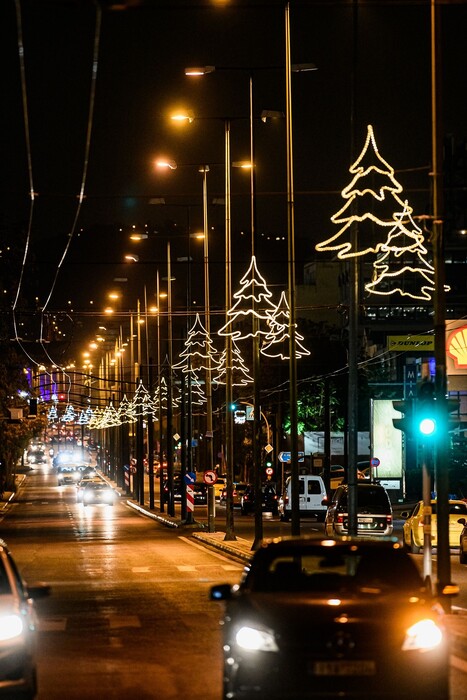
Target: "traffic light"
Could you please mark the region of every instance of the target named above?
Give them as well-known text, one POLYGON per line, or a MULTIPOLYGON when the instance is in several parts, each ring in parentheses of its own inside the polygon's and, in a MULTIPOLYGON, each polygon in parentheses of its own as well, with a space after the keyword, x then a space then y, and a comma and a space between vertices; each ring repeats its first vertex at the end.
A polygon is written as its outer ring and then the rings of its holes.
POLYGON ((417 436, 425 439, 434 437, 440 431, 440 417, 438 413, 434 391, 434 384, 430 381, 425 381, 420 384, 417 392, 417 396, 414 429, 417 436))
POLYGON ((414 399, 403 400, 393 401, 393 408, 404 415, 400 418, 394 418, 393 421, 394 428, 402 431, 409 437, 413 437, 414 427, 414 399))

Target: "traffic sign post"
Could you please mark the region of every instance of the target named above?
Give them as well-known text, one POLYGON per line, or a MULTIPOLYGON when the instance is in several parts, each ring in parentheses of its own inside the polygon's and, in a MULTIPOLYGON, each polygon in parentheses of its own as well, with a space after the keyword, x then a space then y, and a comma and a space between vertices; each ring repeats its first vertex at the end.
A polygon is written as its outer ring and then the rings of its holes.
POLYGON ((215 500, 214 485, 217 480, 217 473, 213 470, 208 470, 204 472, 203 479, 205 484, 207 484, 208 515, 208 532, 212 533, 215 532, 215 500))
POLYGON ((191 525, 194 521, 194 494, 193 485, 196 480, 196 472, 187 472, 183 477, 186 487, 186 523, 191 525))

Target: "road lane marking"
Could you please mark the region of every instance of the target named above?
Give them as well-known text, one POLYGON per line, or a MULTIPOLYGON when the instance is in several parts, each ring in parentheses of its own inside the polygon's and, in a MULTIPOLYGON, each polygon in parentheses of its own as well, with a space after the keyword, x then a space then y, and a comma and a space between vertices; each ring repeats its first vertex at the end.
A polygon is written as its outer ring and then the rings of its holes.
POLYGON ((131 569, 132 573, 150 573, 150 567, 132 567, 131 569))
POLYGON ((177 565, 176 569, 177 568, 180 572, 190 572, 197 571, 197 567, 192 565, 177 565))

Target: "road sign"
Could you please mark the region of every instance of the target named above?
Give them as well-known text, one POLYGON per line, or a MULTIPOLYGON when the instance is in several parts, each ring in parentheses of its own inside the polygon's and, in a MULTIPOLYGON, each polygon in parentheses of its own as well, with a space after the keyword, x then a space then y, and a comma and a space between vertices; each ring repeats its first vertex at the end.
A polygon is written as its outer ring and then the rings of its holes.
POLYGON ((267 467, 265 471, 268 476, 272 475, 274 472, 273 468, 271 467, 267 467))
POLYGON ((268 455, 271 451, 273 451, 274 448, 269 444, 267 444, 264 448, 268 455))
MULTIPOLYGON (((283 463, 290 463, 291 461, 291 452, 280 452, 278 456, 279 461, 283 463)), ((300 462, 304 462, 304 452, 300 451, 298 453, 298 461, 300 462)))
POLYGON ((372 458, 370 462, 370 465, 373 467, 378 467, 380 464, 380 460, 377 458, 372 458))
POLYGON ((204 474, 203 479, 205 484, 211 485, 216 483, 217 479, 217 475, 215 471, 211 470, 208 470, 204 472, 204 474))
POLYGON ((184 476, 184 483, 188 485, 194 483, 196 480, 196 476, 195 472, 187 472, 184 476))

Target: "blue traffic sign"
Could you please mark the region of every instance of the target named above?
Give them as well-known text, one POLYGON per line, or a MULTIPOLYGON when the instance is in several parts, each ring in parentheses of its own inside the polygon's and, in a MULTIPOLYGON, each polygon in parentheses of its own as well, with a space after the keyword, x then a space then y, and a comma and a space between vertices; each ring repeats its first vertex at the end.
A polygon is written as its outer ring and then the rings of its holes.
POLYGON ((196 480, 196 473, 194 472, 187 472, 184 476, 184 480, 185 484, 189 485, 195 482, 196 480))

